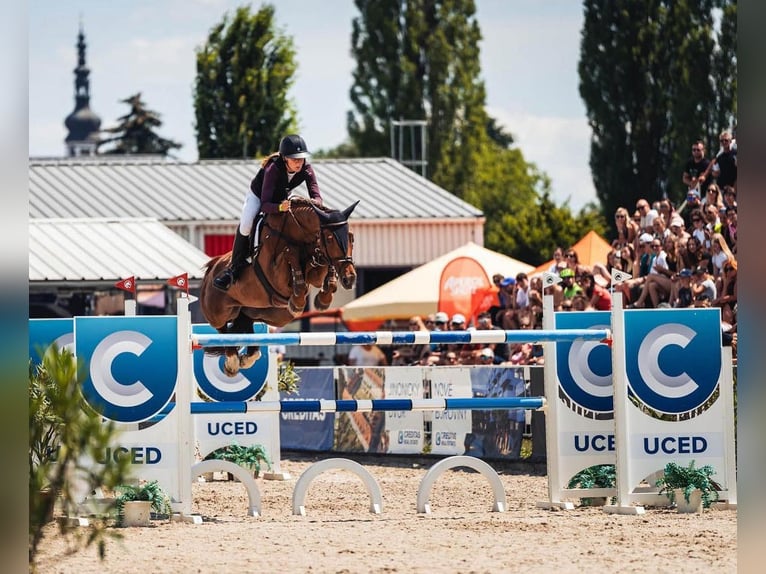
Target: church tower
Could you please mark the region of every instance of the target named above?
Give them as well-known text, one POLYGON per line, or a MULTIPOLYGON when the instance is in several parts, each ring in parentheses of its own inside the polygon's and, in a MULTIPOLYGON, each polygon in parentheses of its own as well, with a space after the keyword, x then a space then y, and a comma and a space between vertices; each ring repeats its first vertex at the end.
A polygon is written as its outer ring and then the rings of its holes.
POLYGON ((68 156, 96 155, 101 120, 90 108, 89 77, 90 71, 85 62, 85 56, 86 46, 81 24, 77 42, 78 54, 78 66, 74 69, 75 79, 75 109, 64 121, 68 134, 65 140, 68 156))

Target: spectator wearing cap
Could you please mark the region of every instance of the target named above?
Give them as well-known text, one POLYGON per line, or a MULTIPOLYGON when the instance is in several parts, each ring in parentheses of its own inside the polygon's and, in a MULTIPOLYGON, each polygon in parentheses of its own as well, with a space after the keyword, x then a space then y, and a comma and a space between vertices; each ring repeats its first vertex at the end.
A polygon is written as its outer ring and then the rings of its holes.
POLYGON ((693 274, 692 270, 688 268, 683 268, 678 274, 678 286, 676 290, 676 296, 671 301, 671 306, 675 308, 687 308, 692 306, 693 302, 693 295, 691 287, 691 279, 693 274))
POLYGON ((560 276, 562 279, 563 299, 572 299, 574 296, 583 292, 583 290, 581 286, 575 282, 575 271, 571 268, 566 268, 561 271, 560 276))
POLYGON ((477 353, 477 364, 482 365, 491 365, 495 363, 495 354, 493 350, 489 347, 484 347, 477 353))
POLYGON ((700 265, 694 271, 691 284, 692 293, 694 297, 694 301, 693 306, 698 307, 709 307, 716 298, 717 294, 715 283, 707 271, 707 267, 700 265))
POLYGON ((685 228, 685 223, 682 217, 676 212, 672 217, 670 221, 670 231, 673 236, 678 239, 682 239, 686 241, 690 235, 685 228))
MULTIPOLYGON (((449 330, 449 317, 446 312, 440 311, 434 315, 434 331, 445 331, 449 330)), ((447 346, 446 344, 434 343, 430 343, 430 351, 434 354, 446 352, 447 346)))

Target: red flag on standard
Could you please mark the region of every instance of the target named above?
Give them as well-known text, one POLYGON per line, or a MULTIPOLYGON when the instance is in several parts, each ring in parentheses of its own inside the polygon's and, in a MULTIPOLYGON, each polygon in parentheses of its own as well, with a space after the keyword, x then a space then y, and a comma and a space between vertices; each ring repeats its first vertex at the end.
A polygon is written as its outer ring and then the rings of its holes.
POLYGON ((134 276, 121 280, 114 284, 115 287, 119 289, 133 293, 137 292, 136 291, 135 280, 134 276))
POLYGON ((173 277, 168 280, 168 284, 182 289, 188 293, 188 273, 183 273, 183 274, 173 277))

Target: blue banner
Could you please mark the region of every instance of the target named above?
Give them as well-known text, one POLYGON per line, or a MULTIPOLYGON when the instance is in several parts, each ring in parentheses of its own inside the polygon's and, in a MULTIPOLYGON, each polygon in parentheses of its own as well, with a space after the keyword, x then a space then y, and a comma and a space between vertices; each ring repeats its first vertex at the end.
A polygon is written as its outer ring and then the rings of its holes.
MULTIPOLYGON (((281 412, 280 417, 281 448, 286 449, 318 451, 329 451, 333 448, 335 414, 320 412, 281 412)), ((300 376, 299 395, 280 393, 280 400, 285 401, 311 399, 335 399, 333 368, 295 368, 295 372, 300 376)))
MULTIPOLYGON (((525 412, 522 408, 513 410, 472 410, 472 431, 464 438, 465 455, 487 458, 520 459, 521 447, 525 422, 525 412)), ((472 391, 474 397, 496 398, 521 397, 525 395, 524 368, 476 368, 471 370, 472 391)))

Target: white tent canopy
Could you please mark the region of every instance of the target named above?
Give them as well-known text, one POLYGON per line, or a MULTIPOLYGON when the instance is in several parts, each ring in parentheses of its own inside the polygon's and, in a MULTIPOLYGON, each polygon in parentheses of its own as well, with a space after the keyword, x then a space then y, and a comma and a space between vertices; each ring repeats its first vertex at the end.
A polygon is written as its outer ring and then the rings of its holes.
POLYGON ((347 304, 342 310, 343 319, 351 329, 370 329, 390 319, 403 320, 415 315, 424 316, 444 309, 439 309, 440 294, 443 273, 448 266, 457 260, 473 260, 476 269, 481 268, 486 275, 486 280, 491 286, 491 277, 497 273, 507 276, 515 276, 521 272, 529 273, 533 270, 533 266, 485 248, 470 242, 389 282, 358 298, 347 304))

